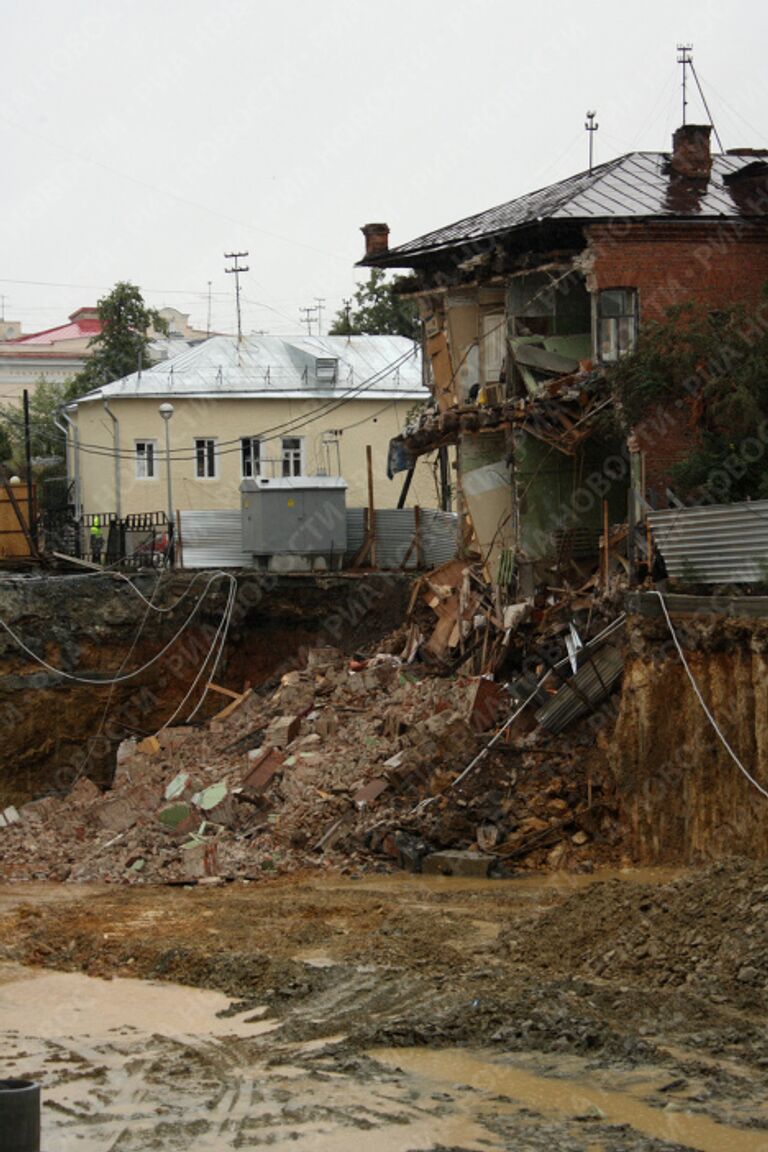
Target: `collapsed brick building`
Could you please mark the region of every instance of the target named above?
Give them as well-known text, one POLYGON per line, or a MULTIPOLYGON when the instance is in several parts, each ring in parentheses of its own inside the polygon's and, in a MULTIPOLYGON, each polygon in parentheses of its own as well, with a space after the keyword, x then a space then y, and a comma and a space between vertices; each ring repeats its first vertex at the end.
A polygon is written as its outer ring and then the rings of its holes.
POLYGON ((419 424, 391 445, 390 473, 411 469, 420 455, 438 448, 455 447, 456 495, 490 579, 507 584, 512 572, 525 596, 545 572, 549 580, 567 564, 594 556, 608 524, 624 522, 639 498, 653 506, 664 506, 670 466, 689 448, 697 432, 687 413, 677 413, 623 441, 595 440, 596 416, 611 402, 604 369, 634 349, 641 324, 662 319, 670 307, 694 300, 714 312, 738 302, 757 309, 768 277, 768 151, 741 148, 715 155, 710 150, 710 126, 686 125, 675 131, 671 153, 631 153, 391 249, 386 224, 365 225, 365 267, 412 270, 398 288, 417 299, 422 316, 434 404, 419 424))

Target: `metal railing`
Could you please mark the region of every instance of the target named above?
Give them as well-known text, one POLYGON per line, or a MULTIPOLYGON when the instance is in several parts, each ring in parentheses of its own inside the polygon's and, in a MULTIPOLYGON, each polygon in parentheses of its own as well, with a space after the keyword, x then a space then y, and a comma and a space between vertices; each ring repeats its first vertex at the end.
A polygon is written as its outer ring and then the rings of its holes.
POLYGON ((116 565, 129 568, 166 567, 173 561, 173 535, 165 512, 153 512, 130 514, 120 518, 114 512, 90 513, 76 517, 73 508, 44 510, 39 523, 43 550, 49 553, 58 552, 106 566, 116 565))

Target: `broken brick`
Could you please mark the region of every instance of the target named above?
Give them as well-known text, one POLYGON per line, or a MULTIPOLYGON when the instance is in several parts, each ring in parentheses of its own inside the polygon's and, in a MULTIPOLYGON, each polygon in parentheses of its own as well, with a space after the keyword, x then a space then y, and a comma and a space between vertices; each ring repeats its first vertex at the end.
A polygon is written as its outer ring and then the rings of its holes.
POLYGON ((267 731, 267 740, 274 748, 284 748, 298 736, 301 725, 299 716, 282 716, 272 722, 267 731))
POLYGON ((256 797, 262 795, 267 789, 284 764, 285 758, 282 753, 271 747, 255 750, 259 754, 252 759, 252 753, 249 753, 249 771, 242 784, 242 794, 248 797, 256 797))

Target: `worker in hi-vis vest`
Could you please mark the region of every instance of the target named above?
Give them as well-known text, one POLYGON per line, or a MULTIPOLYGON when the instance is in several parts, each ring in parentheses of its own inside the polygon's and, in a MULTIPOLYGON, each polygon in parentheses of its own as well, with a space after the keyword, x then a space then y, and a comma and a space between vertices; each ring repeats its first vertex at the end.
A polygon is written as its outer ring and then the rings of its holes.
POLYGON ((103 537, 101 527, 100 516, 94 516, 90 530, 90 541, 92 562, 96 564, 100 564, 103 547, 103 537))

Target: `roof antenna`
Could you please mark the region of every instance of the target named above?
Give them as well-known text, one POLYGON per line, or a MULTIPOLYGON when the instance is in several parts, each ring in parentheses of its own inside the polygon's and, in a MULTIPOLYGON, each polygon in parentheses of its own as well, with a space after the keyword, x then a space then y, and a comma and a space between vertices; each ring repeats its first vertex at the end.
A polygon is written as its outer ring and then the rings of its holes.
POLYGON ((678 54, 677 61, 682 67, 682 125, 686 126, 687 90, 687 69, 689 65, 692 67, 692 60, 691 53, 694 45, 688 44, 677 43, 677 50, 678 54))
POLYGON ((593 171, 593 150, 594 134, 599 128, 599 124, 595 123, 596 111, 587 111, 586 114, 587 119, 584 126, 588 134, 589 144, 589 174, 591 175, 593 171))
POLYGON ((683 67, 682 93, 683 113, 682 124, 686 125, 686 107, 687 103, 686 92, 686 86, 687 68, 690 67, 697 89, 721 153, 725 151, 706 99, 694 65, 691 53, 693 48, 693 44, 677 44, 678 61, 683 67))

